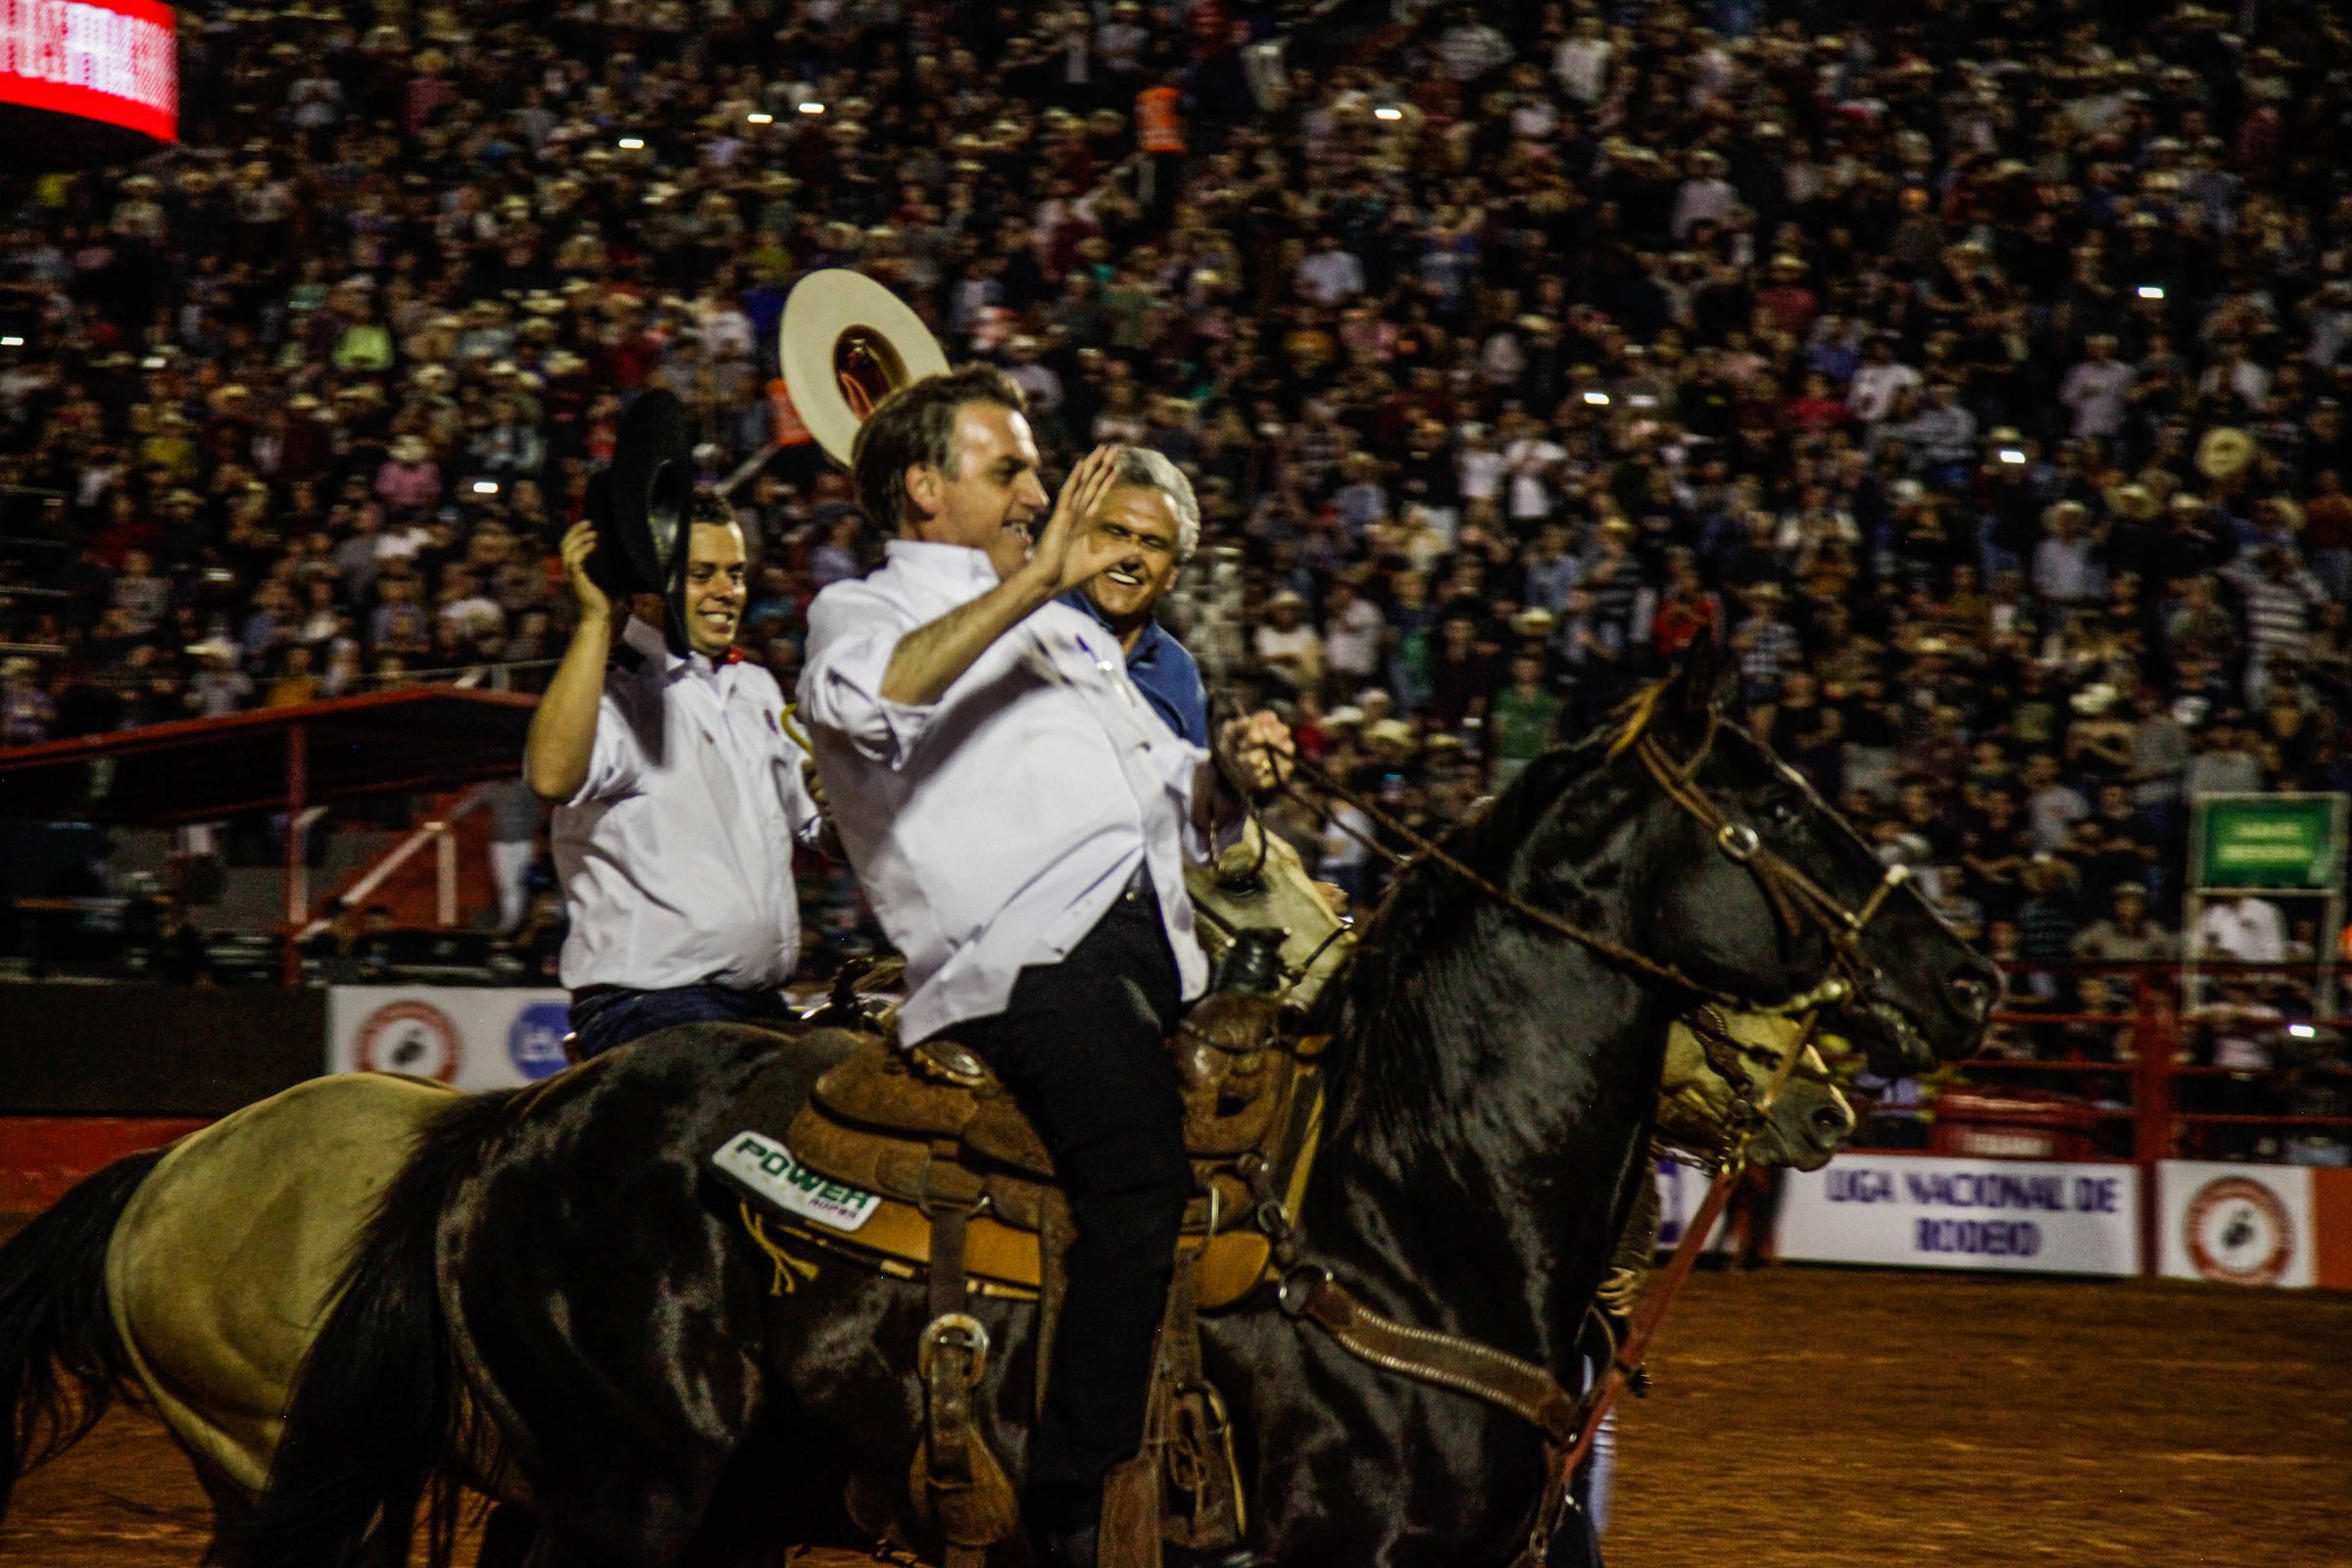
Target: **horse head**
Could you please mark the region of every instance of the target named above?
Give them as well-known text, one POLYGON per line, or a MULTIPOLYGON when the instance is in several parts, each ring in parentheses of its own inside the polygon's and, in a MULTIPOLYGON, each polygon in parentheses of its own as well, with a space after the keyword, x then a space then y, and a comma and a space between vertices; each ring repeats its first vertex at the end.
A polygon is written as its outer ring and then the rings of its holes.
POLYGON ((1213 865, 1188 867, 1186 877, 1203 948, 1212 961, 1221 957, 1237 931, 1275 928, 1285 933, 1280 956, 1290 977, 1289 1001, 1302 1009, 1311 1007, 1332 976, 1344 968, 1355 946, 1344 891, 1314 880, 1294 846, 1253 819, 1245 825, 1241 839, 1219 856, 1213 865))
POLYGON ((1951 930, 1901 869, 1888 867, 1803 777, 1724 711, 1736 666, 1702 639, 1672 676, 1636 699, 1610 742, 1613 766, 1638 787, 1645 777, 1657 799, 1646 819, 1650 871, 1634 947, 1743 1011, 1797 1010, 1825 1002, 1836 1029, 1867 1054, 1875 1069, 1892 1075, 1922 1071, 1976 1051, 2000 989, 1999 971, 1951 930))
POLYGON ((1710 1159, 1723 1157, 1765 1098, 1790 1051, 1802 1051, 1778 1093, 1763 1109, 1747 1153, 1752 1164, 1813 1170, 1823 1167, 1853 1134, 1857 1119, 1798 1022, 1772 1014, 1723 1014, 1709 1007, 1670 1029, 1656 1128, 1659 1138, 1688 1153, 1710 1159))

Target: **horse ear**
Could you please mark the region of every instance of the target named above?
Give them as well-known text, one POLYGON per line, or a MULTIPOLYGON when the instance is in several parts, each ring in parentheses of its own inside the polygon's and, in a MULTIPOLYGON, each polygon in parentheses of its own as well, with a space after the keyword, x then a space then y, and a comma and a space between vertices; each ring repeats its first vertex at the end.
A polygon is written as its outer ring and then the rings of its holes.
POLYGON ((1739 688, 1739 661, 1735 655, 1716 641, 1712 628, 1704 622, 1687 648, 1674 679, 1676 706, 1689 716, 1702 720, 1736 706, 1739 688))

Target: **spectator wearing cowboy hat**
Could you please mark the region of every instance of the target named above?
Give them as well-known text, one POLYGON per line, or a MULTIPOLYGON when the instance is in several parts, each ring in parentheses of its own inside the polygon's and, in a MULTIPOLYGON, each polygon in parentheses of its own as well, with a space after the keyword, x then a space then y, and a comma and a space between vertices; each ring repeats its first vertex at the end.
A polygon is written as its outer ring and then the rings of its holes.
MULTIPOLYGON (((1017 14, 982 47, 889 7, 783 7, 769 26, 714 13, 708 48, 652 59, 621 11, 542 29, 446 7, 359 24, 239 8, 205 30, 206 81, 282 83, 279 122, 237 113, 232 92, 184 95, 180 147, 134 169, 12 175, 0 256, 0 483, 19 486, 5 533, 87 542, 86 551, 21 550, 0 601, 0 639, 47 648, 9 719, 20 742, 248 708, 278 692, 298 642, 329 690, 361 690, 562 641, 558 540, 637 387, 658 382, 685 398, 721 472, 790 429, 766 396, 788 278, 811 265, 866 269, 957 340, 1063 400, 1040 437, 1053 467, 1094 429, 1162 447, 1197 488, 1203 543, 1246 553, 1245 647, 1287 589, 1326 647, 1322 697, 1428 737, 1392 770, 1421 810, 1447 810, 1461 681, 1432 678, 1445 617, 1466 598, 1474 629, 1551 611, 1544 677, 1581 727, 1665 665, 1692 621, 1680 549, 1714 602, 1774 578, 1859 817, 1922 783, 1959 820, 1967 779, 1917 776, 1964 750, 1988 780, 2063 744, 2077 695, 2145 689, 2163 891, 2179 882, 2183 773, 2237 789, 2344 783, 2352 512, 2325 472, 2352 464, 2352 294, 2336 274, 2352 222, 2327 196, 2325 127, 2352 105, 2352 39, 2295 9, 2110 8, 2100 45, 2121 58, 2184 59, 2147 81, 2082 68, 2064 8, 2004 14, 2003 53, 1906 49, 1898 7, 1819 44, 1655 8, 1621 29, 1578 10, 1459 35, 1471 75, 1422 68, 1461 12, 1424 8, 1361 57, 1294 46, 1280 90, 1174 124, 1190 18, 1147 4, 1075 28, 1061 7, 1017 14), (2291 683, 2308 695, 2297 738, 2180 749, 2207 717, 2291 683), (2033 573, 2044 510, 2071 500, 2096 585, 2033 573), (2279 595, 2262 552, 2283 543, 2326 597, 2279 595), (1854 415, 1778 416, 1810 371, 1854 415), (1116 109, 1048 121, 1032 100, 1082 90, 1116 109), (1298 294, 1299 265, 1348 302, 1336 312, 1298 294), (473 550, 507 530, 504 564, 473 550)), ((743 498, 764 654, 794 672, 815 577, 871 565, 845 485, 788 447, 743 498)), ((2108 762, 2066 756, 2065 784, 2097 797, 2108 762)), ((1798 695, 1773 741, 1824 734, 1798 695)), ((1237 86, 1230 31, 1199 40, 1237 86)), ((1979 884, 1989 929, 2012 909, 1979 884)), ((855 906, 808 923, 857 929, 855 906)))
POLYGON ((1275 675, 1292 691, 1311 691, 1319 685, 1323 674, 1324 654, 1321 636, 1304 617, 1305 600, 1294 590, 1282 589, 1266 603, 1267 620, 1253 631, 1251 651, 1257 665, 1275 675))
POLYGON ((2149 916, 2147 887, 2138 881, 2121 880, 2109 890, 2110 912, 2082 929, 2073 940, 2074 956, 2090 962, 2165 962, 2179 956, 2178 937, 2149 916))

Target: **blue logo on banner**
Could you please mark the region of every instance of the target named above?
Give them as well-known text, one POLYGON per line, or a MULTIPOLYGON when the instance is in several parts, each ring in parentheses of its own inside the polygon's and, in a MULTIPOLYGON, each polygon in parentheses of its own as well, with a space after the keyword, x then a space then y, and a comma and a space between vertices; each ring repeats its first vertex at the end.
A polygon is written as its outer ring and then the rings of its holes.
POLYGON ((530 1004, 519 1012, 509 1030, 508 1049, 513 1063, 525 1080, 536 1081, 553 1075, 567 1065, 563 1048, 563 1040, 569 1030, 567 1003, 553 1001, 530 1004))

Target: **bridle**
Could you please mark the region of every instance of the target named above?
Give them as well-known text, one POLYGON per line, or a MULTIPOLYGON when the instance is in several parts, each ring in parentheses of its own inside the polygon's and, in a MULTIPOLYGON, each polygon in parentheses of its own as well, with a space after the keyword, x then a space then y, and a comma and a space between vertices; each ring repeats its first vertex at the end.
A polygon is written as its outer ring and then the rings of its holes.
MULTIPOLYGON (((1778 1004, 1767 1004, 1701 982, 1675 965, 1567 919, 1517 895, 1304 758, 1294 758, 1295 770, 1324 795, 1350 807, 1412 850, 1405 856, 1341 822, 1342 830, 1400 867, 1424 859, 1440 865, 1525 920, 1571 940, 1611 964, 1706 1002, 1741 1012, 1795 1016, 1862 993, 1881 973, 1861 953, 1861 938, 1890 895, 1910 878, 1907 865, 1889 865, 1858 909, 1849 907, 1765 844, 1754 828, 1733 818, 1695 779, 1711 755, 1722 720, 1711 710, 1703 742, 1687 760, 1676 761, 1648 728, 1662 687, 1652 687, 1629 704, 1629 716, 1610 746, 1610 757, 1630 750, 1667 797, 1710 835, 1723 855, 1749 871, 1785 936, 1798 936, 1809 925, 1824 938, 1831 956, 1828 970, 1818 984, 1778 1004)), ((1295 784, 1287 787, 1310 808, 1319 803, 1297 793, 1295 784)))
MULTIPOLYGON (((1753 827, 1731 818, 1694 778, 1711 753, 1720 720, 1711 713, 1705 740, 1689 760, 1677 764, 1653 735, 1643 732, 1634 738, 1631 749, 1666 796, 1709 832, 1720 851, 1753 876, 1785 935, 1797 936, 1808 923, 1825 939, 1831 954, 1830 977, 1843 979, 1850 994, 1859 994, 1880 976, 1880 970, 1864 956, 1859 946, 1865 931, 1892 893, 1908 881, 1911 868, 1899 863, 1888 865, 1858 909, 1850 908, 1764 843, 1753 827)), ((1742 1011, 1774 1010, 1732 1000, 1742 1011)), ((1783 1004, 1783 1011, 1803 1010, 1783 1004)))
POLYGON ((1284 1266, 1276 1300, 1286 1315, 1314 1321, 1351 1354, 1375 1366, 1482 1399, 1533 1425, 1544 1436, 1546 1480, 1514 1568, 1540 1568, 1574 1503, 1571 1481, 1596 1437, 1601 1419, 1638 1372, 1645 1349, 1746 1166, 1748 1148, 1813 1039, 1822 1008, 1862 993, 1881 973, 1861 952, 1862 937, 1888 898, 1909 879, 1907 866, 1888 866, 1858 909, 1847 906, 1766 845, 1754 828, 1735 818, 1697 781, 1723 721, 1710 708, 1704 738, 1690 758, 1677 762, 1648 727, 1667 683, 1658 683, 1635 698, 1608 755, 1631 751, 1666 796, 1712 837, 1719 851, 1753 876, 1786 938, 1813 928, 1831 953, 1828 970, 1816 985, 1778 1004, 1764 1004, 1698 981, 1677 967, 1526 901, 1303 758, 1295 759, 1294 796, 1312 808, 1318 803, 1295 792, 1299 775, 1412 849, 1407 857, 1341 822, 1343 830, 1400 866, 1423 858, 1443 867, 1525 920, 1578 944, 1612 965, 1676 989, 1692 999, 1701 1046, 1736 1097, 1730 1146, 1697 1212, 1603 1372, 1581 1397, 1569 1394, 1542 1365, 1468 1339, 1396 1322, 1373 1311, 1337 1280, 1328 1266, 1304 1259, 1300 1239, 1277 1204, 1272 1239, 1276 1259, 1284 1266), (1802 1017, 1803 1027, 1760 1096, 1750 1097, 1744 1073, 1718 1057, 1724 1041, 1706 1004, 1744 1012, 1802 1017))
POLYGON ((1696 1114, 1712 1125, 1706 1133, 1669 1132, 1663 1116, 1653 1135, 1661 1154, 1713 1175, 1744 1151, 1766 1122, 1775 1084, 1797 1078, 1829 1085, 1835 1081, 1824 1065, 1808 1059, 1783 1075, 1781 1057, 1736 1037, 1720 1007, 1703 1003, 1678 1019, 1694 1041, 1707 1067, 1728 1092, 1729 1102, 1720 1112, 1708 1106, 1696 1114), (1760 1088, 1750 1068, 1761 1061, 1770 1067, 1760 1088))

